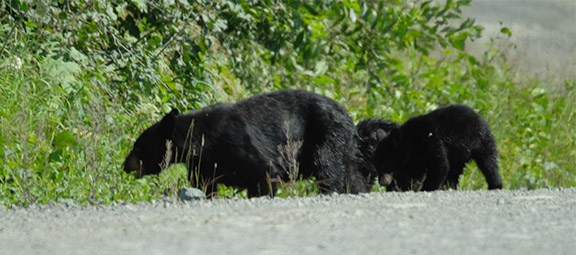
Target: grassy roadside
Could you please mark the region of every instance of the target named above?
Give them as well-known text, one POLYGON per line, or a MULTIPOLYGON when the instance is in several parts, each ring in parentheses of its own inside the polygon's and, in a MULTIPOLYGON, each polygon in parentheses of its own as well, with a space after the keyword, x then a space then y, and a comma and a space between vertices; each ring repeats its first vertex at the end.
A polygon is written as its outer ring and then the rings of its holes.
MULTIPOLYGON (((159 118, 160 110, 155 106, 142 107, 139 112, 128 112, 105 95, 85 93, 90 88, 88 83, 77 78, 82 76, 81 72, 55 77, 49 74, 50 63, 41 62, 30 65, 28 61, 20 70, 5 68, 0 71, 0 95, 3 106, 1 112, 1 146, 0 195, 4 204, 24 204, 73 201, 77 203, 108 203, 118 200, 136 201, 153 199, 164 194, 175 195, 177 190, 185 184, 181 181, 185 175, 184 167, 175 167, 157 177, 149 177, 138 180, 121 172, 121 162, 138 133, 152 121, 159 118), (66 79, 83 88, 71 98, 70 91, 64 90, 66 79)), ((479 91, 475 94, 470 94, 464 102, 476 107, 491 125, 499 144, 501 173, 507 189, 531 189, 547 187, 570 187, 576 184, 576 170, 572 159, 576 156, 576 142, 573 127, 576 123, 574 108, 576 81, 566 81, 563 89, 550 89, 534 79, 531 84, 519 86, 498 66, 493 66, 488 76, 492 77, 494 84, 488 92, 479 91)), ((464 189, 485 189, 486 185, 481 174, 472 162, 467 169, 459 188, 464 189)), ((393 114, 385 117, 400 121, 420 112, 406 112, 396 108, 393 114)), ((365 115, 364 108, 347 105, 351 112, 360 119, 365 115)), ((221 187, 224 196, 238 195, 236 191, 221 187)), ((310 182, 301 182, 300 187, 310 186, 310 182)), ((459 86, 460 93, 468 89, 459 86)), ((67 63, 56 63, 63 67, 67 63)))

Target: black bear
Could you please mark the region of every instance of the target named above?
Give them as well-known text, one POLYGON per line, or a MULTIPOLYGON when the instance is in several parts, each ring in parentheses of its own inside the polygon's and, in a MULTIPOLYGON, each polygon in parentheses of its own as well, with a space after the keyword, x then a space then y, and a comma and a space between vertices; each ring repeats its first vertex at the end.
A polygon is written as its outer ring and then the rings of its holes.
POLYGON ((410 119, 400 126, 392 129, 389 135, 382 140, 375 151, 374 162, 379 175, 379 182, 389 190, 396 191, 418 190, 431 191, 446 187, 456 189, 459 179, 467 162, 474 160, 485 177, 489 189, 502 189, 502 183, 497 162, 498 156, 495 139, 487 122, 470 107, 462 105, 451 105, 433 111, 425 115, 418 116, 410 119))
POLYGON ((396 127, 399 127, 397 123, 392 121, 373 118, 369 118, 361 121, 356 125, 356 129, 358 137, 357 145, 358 145, 360 155, 358 165, 359 170, 366 179, 366 183, 369 189, 375 182, 376 178, 378 175, 374 163, 374 158, 373 156, 380 141, 390 134, 391 130, 396 127))
POLYGON ((274 195, 277 182, 289 180, 289 167, 285 166, 287 156, 298 162, 298 176, 305 178, 314 176, 324 192, 357 193, 366 191, 364 180, 357 168, 355 130, 354 123, 346 110, 336 102, 324 96, 300 90, 281 90, 275 92, 256 96, 231 104, 217 104, 181 115, 175 109, 160 121, 144 131, 136 141, 124 164, 124 170, 128 172, 137 171, 137 176, 160 173, 161 169, 171 163, 183 162, 188 164, 189 178, 192 185, 198 187, 203 186, 210 195, 217 183, 248 189, 248 196, 274 195))

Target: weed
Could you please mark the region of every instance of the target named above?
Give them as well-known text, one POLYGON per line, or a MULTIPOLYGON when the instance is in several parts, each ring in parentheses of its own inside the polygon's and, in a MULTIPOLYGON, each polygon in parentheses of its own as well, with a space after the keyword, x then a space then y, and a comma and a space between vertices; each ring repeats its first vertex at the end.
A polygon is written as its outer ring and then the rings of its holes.
POLYGON ((286 139, 286 144, 282 145, 278 145, 277 148, 279 155, 277 159, 278 167, 279 165, 288 177, 288 183, 281 183, 284 185, 288 185, 288 189, 292 192, 296 191, 295 183, 299 177, 299 164, 297 160, 299 155, 300 149, 303 143, 302 141, 295 141, 293 140, 289 122, 285 122, 283 129, 286 139))

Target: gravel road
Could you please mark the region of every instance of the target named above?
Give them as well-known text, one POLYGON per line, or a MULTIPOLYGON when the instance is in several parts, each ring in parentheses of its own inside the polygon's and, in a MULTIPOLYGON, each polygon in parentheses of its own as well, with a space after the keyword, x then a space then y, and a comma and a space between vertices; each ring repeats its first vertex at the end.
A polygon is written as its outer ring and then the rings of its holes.
POLYGON ((3 209, 0 213, 0 254, 459 254, 573 254, 576 250, 576 188, 527 191, 447 191, 424 193, 373 193, 361 195, 335 195, 288 199, 269 198, 217 200, 182 202, 167 200, 110 206, 74 207, 55 205, 25 209, 3 209))

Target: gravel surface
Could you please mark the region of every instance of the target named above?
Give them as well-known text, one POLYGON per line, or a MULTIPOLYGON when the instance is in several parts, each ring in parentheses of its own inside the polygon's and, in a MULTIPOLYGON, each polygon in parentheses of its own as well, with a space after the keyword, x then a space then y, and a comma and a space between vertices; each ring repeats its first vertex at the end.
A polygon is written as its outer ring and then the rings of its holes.
POLYGON ((573 254, 576 249, 576 188, 528 191, 447 191, 424 193, 374 193, 359 195, 335 195, 285 199, 271 198, 216 200, 203 200, 180 202, 172 199, 134 204, 119 204, 111 206, 77 207, 58 205, 44 206, 25 209, 4 209, 0 214, 0 254, 459 254, 573 254))

